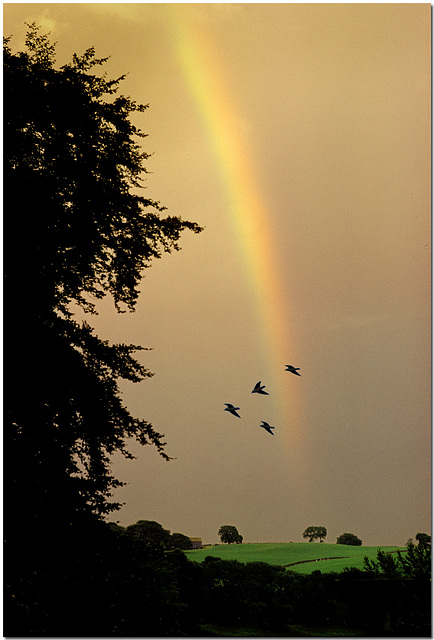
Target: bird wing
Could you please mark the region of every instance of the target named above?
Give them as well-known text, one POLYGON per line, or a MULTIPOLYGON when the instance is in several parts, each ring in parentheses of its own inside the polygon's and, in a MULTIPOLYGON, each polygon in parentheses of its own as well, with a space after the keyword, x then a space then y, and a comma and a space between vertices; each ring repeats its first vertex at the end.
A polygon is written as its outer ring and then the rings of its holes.
POLYGON ((260 425, 262 427, 268 432, 272 435, 274 435, 274 433, 272 431, 275 427, 269 425, 268 423, 264 422, 260 425))

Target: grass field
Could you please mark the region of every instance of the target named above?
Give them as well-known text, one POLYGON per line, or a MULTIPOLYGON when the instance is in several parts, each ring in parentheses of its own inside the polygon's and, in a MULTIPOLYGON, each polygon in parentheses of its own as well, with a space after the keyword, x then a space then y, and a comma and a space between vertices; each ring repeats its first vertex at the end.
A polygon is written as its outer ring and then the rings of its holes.
POLYGON ((364 555, 375 560, 378 548, 388 552, 395 552, 399 549, 405 551, 405 549, 394 546, 358 546, 302 542, 304 543, 272 543, 216 545, 202 549, 193 550, 185 552, 189 559, 200 562, 204 560, 207 555, 228 560, 237 560, 244 563, 256 561, 260 561, 283 566, 291 565, 288 569, 306 574, 310 573, 315 570, 320 570, 324 572, 340 572, 346 567, 354 567, 362 569, 364 555))

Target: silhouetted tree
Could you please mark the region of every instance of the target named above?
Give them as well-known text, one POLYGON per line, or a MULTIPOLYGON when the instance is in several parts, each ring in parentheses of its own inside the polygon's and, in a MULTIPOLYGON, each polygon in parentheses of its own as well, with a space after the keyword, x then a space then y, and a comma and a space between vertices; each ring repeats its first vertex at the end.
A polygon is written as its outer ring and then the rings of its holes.
POLYGON ((409 545, 406 552, 397 551, 400 566, 403 574, 408 577, 429 578, 431 577, 431 547, 430 543, 425 546, 417 545, 409 545))
POLYGON ((418 545, 408 544, 406 552, 397 551, 396 556, 378 549, 377 554, 377 560, 372 560, 365 556, 364 559, 364 570, 374 573, 377 575, 382 574, 389 577, 403 576, 417 578, 429 578, 431 575, 431 549, 430 545, 425 547, 418 545))
POLYGON ((336 544, 347 545, 361 546, 363 541, 354 534, 350 533, 342 533, 337 539, 337 540, 336 544))
POLYGON ((418 546, 422 548, 426 548, 430 546, 431 546, 431 536, 425 533, 417 533, 415 537, 418 542, 418 546))
POLYGON ((116 450, 131 458, 124 444, 132 436, 142 444, 153 443, 166 460, 162 438, 149 423, 133 418, 121 403, 117 383, 119 377, 136 383, 152 375, 131 356, 142 346, 109 343, 98 338, 88 324, 74 321, 71 302, 95 312, 95 301, 110 293, 118 310, 133 310, 144 268, 164 250, 178 249, 177 241, 183 228, 199 231, 198 225, 173 217, 160 218, 164 207, 136 193, 147 156, 135 138, 145 135, 130 122, 130 114, 146 109, 123 95, 115 97, 121 78, 109 81, 90 72, 106 61, 97 59, 92 48, 59 70, 54 68, 54 45, 31 24, 26 38, 27 51, 13 55, 7 43, 4 49, 4 189, 5 271, 6 393, 6 442, 23 453, 27 451, 34 457, 33 468, 61 471, 74 481, 77 495, 98 514, 114 509, 106 500, 112 488, 120 484, 110 474, 109 457, 116 450))
POLYGON ((381 573, 388 577, 394 577, 399 575, 399 566, 397 560, 393 557, 391 553, 378 549, 377 552, 377 560, 371 560, 368 556, 364 556, 364 570, 375 573, 377 575, 381 573))
POLYGON ((140 520, 134 524, 128 526, 125 530, 126 534, 132 537, 139 543, 151 548, 157 549, 166 549, 170 547, 171 536, 170 531, 163 528, 162 525, 154 521, 140 520))
POLYGON ((326 528, 322 526, 309 526, 302 534, 304 538, 309 538, 309 542, 313 542, 315 540, 319 539, 320 542, 323 542, 327 534, 326 528))
MULTIPOLYGON (((200 231, 199 225, 174 217, 161 217, 164 207, 140 194, 147 155, 139 144, 145 134, 131 122, 131 114, 143 112, 147 107, 117 93, 122 77, 111 81, 95 72, 107 59, 96 59, 93 47, 59 69, 55 68, 55 47, 32 23, 27 34, 25 51, 13 54, 7 39, 4 48, 4 362, 5 540, 5 577, 12 603, 24 602, 17 615, 28 614, 25 602, 30 589, 36 590, 53 593, 56 576, 47 574, 48 568, 65 573, 62 564, 68 553, 71 560, 99 518, 120 506, 109 501, 113 489, 122 484, 111 474, 110 457, 116 451, 131 459, 126 442, 132 437, 142 444, 153 444, 166 460, 163 437, 145 420, 132 417, 120 398, 118 379, 139 382, 153 375, 132 356, 141 346, 109 343, 98 338, 89 324, 76 322, 73 312, 76 306, 95 314, 95 302, 110 294, 118 311, 133 310, 138 296, 138 284, 152 259, 177 248, 182 230, 200 231)), ((42 605, 36 608, 40 620, 45 620, 48 614, 42 605)), ((36 629, 44 633, 42 621, 36 629)))
POLYGON ((243 537, 239 533, 236 527, 231 525, 224 525, 219 528, 218 535, 220 536, 221 542, 230 544, 231 543, 235 543, 239 544, 242 543, 243 537))
POLYGON ((184 534, 178 533, 172 533, 170 541, 170 545, 173 549, 188 550, 193 548, 193 544, 190 538, 184 534))

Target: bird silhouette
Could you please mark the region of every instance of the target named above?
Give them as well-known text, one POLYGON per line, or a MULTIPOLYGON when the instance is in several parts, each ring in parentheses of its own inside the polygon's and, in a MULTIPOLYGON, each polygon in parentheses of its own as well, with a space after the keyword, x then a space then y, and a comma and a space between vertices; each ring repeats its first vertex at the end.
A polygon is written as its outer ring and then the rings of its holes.
POLYGON ((298 370, 301 368, 297 368, 291 365, 285 365, 286 367, 285 371, 288 371, 296 375, 300 376, 302 375, 298 373, 298 370))
POLYGON ((261 386, 261 381, 259 381, 255 386, 253 390, 252 389, 252 393, 256 393, 264 395, 270 395, 262 389, 266 388, 265 387, 265 385, 264 385, 261 386))
POLYGON ((274 433, 270 430, 276 428, 274 427, 269 425, 267 422, 263 421, 262 421, 260 426, 263 428, 272 435, 274 436, 274 433))
POLYGON ((235 407, 231 404, 229 403, 225 403, 226 407, 224 410, 229 412, 235 416, 236 416, 240 418, 242 417, 236 411, 240 409, 239 407, 235 407))

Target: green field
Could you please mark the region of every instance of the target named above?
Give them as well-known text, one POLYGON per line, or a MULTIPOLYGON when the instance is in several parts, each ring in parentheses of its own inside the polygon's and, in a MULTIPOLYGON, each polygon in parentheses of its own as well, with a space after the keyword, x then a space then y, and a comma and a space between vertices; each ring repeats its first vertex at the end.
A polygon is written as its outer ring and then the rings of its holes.
POLYGON ((320 570, 324 572, 340 572, 346 567, 354 567, 362 569, 364 555, 375 560, 378 548, 388 552, 405 551, 405 548, 393 546, 358 546, 302 542, 304 543, 248 543, 244 544, 216 545, 197 550, 185 551, 188 558, 195 561, 202 562, 207 555, 227 560, 237 560, 244 563, 258 561, 284 566, 290 565, 288 569, 306 574, 310 573, 315 570, 320 570))

